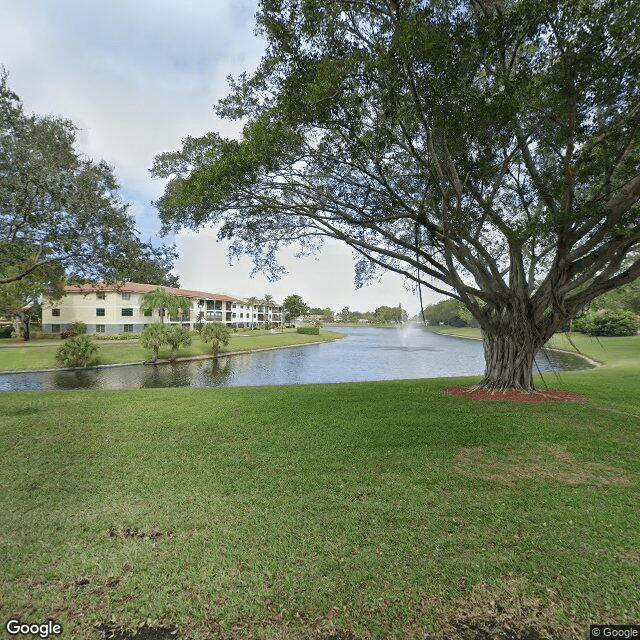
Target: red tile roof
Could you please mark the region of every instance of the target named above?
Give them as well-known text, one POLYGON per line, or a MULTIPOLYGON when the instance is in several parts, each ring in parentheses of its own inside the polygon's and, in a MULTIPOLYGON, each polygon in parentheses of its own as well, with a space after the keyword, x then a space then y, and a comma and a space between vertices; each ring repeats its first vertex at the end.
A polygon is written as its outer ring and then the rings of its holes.
MULTIPOLYGON (((65 293, 89 293, 99 291, 115 291, 129 293, 147 293, 153 291, 159 287, 155 285, 127 282, 116 284, 93 284, 71 285, 64 287, 65 293)), ((229 302, 244 301, 243 299, 222 294, 168 287, 162 287, 167 292, 173 295, 199 299, 200 298, 217 300, 229 302)))

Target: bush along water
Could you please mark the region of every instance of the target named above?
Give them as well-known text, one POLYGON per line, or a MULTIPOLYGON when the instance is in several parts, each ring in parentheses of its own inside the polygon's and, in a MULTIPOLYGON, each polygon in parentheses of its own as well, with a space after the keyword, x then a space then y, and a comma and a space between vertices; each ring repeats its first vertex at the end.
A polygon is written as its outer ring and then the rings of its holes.
POLYGON ((67 367, 86 367, 97 363, 97 357, 98 347, 90 336, 86 334, 81 334, 69 338, 57 349, 55 357, 56 362, 62 366, 67 367))
POLYGON ((200 330, 200 337, 203 343, 207 343, 211 342, 211 350, 214 355, 217 355, 222 346, 228 346, 230 339, 230 331, 226 326, 220 323, 208 323, 210 324, 203 325, 200 330))

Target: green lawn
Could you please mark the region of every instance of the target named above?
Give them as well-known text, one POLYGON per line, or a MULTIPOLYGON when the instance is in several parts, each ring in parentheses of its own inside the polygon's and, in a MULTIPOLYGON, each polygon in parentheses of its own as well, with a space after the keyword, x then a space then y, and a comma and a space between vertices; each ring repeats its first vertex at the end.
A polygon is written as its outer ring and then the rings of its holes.
POLYGON ((457 622, 555 630, 559 639, 582 638, 590 623, 639 621, 640 562, 637 519, 640 476, 639 338, 584 341, 586 353, 611 364, 590 371, 562 373, 552 384, 590 397, 586 404, 518 404, 478 401, 440 393, 441 386, 471 383, 469 378, 282 387, 4 393, 0 407, 0 562, 1 568, 0 617, 36 622, 51 618, 62 621, 66 638, 96 638, 94 627, 104 622, 131 630, 142 624, 173 626, 189 638, 256 638, 317 639, 334 630, 351 631, 357 639, 456 638, 452 626, 457 622))
MULTIPOLYGON (((55 361, 55 354, 62 341, 58 340, 40 340, 24 343, 7 340, 0 341, 0 371, 54 368, 58 366, 55 361)), ((286 330, 282 333, 275 333, 260 331, 249 331, 232 334, 229 346, 223 348, 220 352, 227 352, 269 348, 281 346, 294 345, 335 339, 342 334, 322 330, 319 336, 297 334, 294 330, 286 330)), ((132 362, 139 362, 150 359, 152 352, 142 348, 137 340, 97 340, 99 364, 112 364, 132 362)), ((201 342, 198 336, 193 336, 192 345, 181 347, 177 357, 188 357, 204 355, 210 353, 210 346, 201 342)), ((170 347, 160 350, 160 358, 168 358, 170 354, 170 347)))

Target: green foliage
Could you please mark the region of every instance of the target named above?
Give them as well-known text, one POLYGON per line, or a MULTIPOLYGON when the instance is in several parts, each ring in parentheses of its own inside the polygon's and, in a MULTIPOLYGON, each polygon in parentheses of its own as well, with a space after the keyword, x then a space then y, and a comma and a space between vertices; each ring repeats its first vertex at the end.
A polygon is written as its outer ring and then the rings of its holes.
POLYGON ((143 295, 141 302, 140 309, 141 313, 159 311, 162 322, 164 321, 165 310, 169 316, 187 316, 191 306, 188 299, 180 296, 176 296, 169 293, 162 287, 159 287, 154 290, 143 295))
POLYGON ((637 281, 602 295, 595 299, 590 305, 591 309, 626 310, 636 314, 640 314, 640 282, 637 281))
POLYGON ((436 325, 442 324, 458 327, 463 327, 470 326, 477 327, 478 323, 465 306, 461 302, 451 299, 427 306, 424 310, 424 315, 429 325, 436 325))
POLYGON ((84 367, 89 366, 95 363, 97 359, 96 355, 98 351, 98 347, 90 335, 85 334, 81 334, 67 340, 57 349, 55 357, 57 363, 65 367, 84 367))
POLYGON ((399 306, 396 307, 382 306, 375 310, 372 321, 377 324, 399 324, 407 320, 407 313, 399 306))
POLYGON ((217 354, 220 350, 221 346, 228 346, 230 339, 230 331, 226 326, 220 323, 209 323, 202 326, 199 333, 202 341, 206 343, 211 342, 211 349, 213 354, 217 354))
POLYGON ((77 322, 72 323, 70 327, 70 329, 76 331, 78 335, 87 333, 87 326, 84 322, 80 321, 75 321, 77 322))
POLYGON ((75 148, 76 128, 70 121, 59 117, 27 115, 19 98, 8 86, 6 70, 0 68, 0 212, 0 286, 27 278, 41 285, 50 284, 64 272, 69 279, 114 281, 130 275, 133 264, 141 270, 150 262, 156 275, 168 272, 175 257, 174 249, 164 246, 157 248, 138 240, 134 219, 118 195, 118 185, 111 169, 105 162, 94 162, 78 153, 75 148))
POLYGON ((164 325, 160 323, 155 323, 146 327, 140 336, 140 343, 142 347, 153 351, 154 361, 158 360, 160 348, 167 342, 166 337, 166 329, 164 325))
POLYGON ((293 294, 286 297, 283 303, 283 307, 289 314, 289 318, 291 321, 297 317, 302 316, 307 314, 309 308, 307 304, 302 300, 301 296, 293 294))
POLYGON ((298 327, 296 331, 300 334, 311 335, 319 335, 320 331, 320 327, 316 326, 305 326, 303 327, 298 327))
POLYGON ((165 328, 164 334, 165 342, 170 346, 172 351, 170 359, 173 361, 176 358, 178 349, 183 345, 190 345, 192 340, 191 333, 186 329, 179 325, 170 325, 165 328))
POLYGON ((587 313, 575 320, 573 325, 574 329, 588 335, 599 336, 629 336, 636 335, 640 327, 640 319, 638 315, 626 310, 603 310, 587 313))

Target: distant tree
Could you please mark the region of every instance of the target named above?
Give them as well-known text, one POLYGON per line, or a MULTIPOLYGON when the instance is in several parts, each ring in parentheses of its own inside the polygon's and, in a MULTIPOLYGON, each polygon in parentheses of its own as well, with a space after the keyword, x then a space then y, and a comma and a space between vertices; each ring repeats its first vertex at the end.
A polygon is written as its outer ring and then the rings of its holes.
POLYGON ((309 308, 306 303, 302 300, 301 296, 293 294, 286 297, 283 303, 283 306, 286 311, 288 311, 292 320, 300 316, 307 315, 309 308))
POLYGON ((353 312, 348 307, 344 307, 341 311, 339 315, 342 322, 345 323, 353 322, 357 320, 357 316, 355 316, 353 312))
POLYGON ((226 326, 220 323, 209 323, 204 325, 200 330, 200 335, 202 342, 207 343, 211 342, 212 353, 216 355, 219 353, 221 346, 228 346, 230 339, 230 331, 226 326))
POLYGON ((179 325, 170 325, 165 328, 165 341, 171 348, 171 353, 170 360, 175 361, 180 346, 191 344, 191 336, 188 330, 179 325))
POLYGON ((375 310, 372 318, 375 323, 386 324, 399 324, 406 321, 407 315, 405 311, 400 306, 396 307, 382 306, 375 310))
POLYGON ((164 322, 165 311, 170 316, 187 315, 191 306, 189 300, 183 297, 170 294, 164 288, 160 287, 143 295, 140 307, 141 312, 151 312, 158 310, 162 322, 164 322))
POLYGON ((70 281, 122 281, 122 275, 136 265, 167 273, 175 256, 173 249, 165 246, 157 248, 139 241, 134 219, 117 194, 118 186, 111 168, 104 162, 94 162, 80 155, 74 148, 76 128, 70 121, 58 117, 29 115, 25 113, 20 98, 8 87, 6 70, 0 67, 0 287, 27 277, 44 279, 42 285, 48 285, 47 276, 58 277, 61 268, 70 281))
POLYGON ((143 348, 153 350, 153 363, 157 362, 159 355, 159 351, 163 345, 167 343, 166 336, 166 326, 160 323, 154 323, 144 329, 140 337, 140 343, 143 348))
POLYGON ((430 325, 437 325, 442 324, 456 327, 475 326, 479 326, 466 307, 458 301, 454 300, 444 300, 424 308, 424 317, 430 325))

